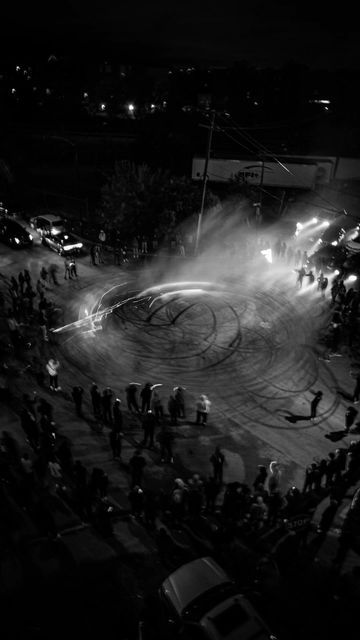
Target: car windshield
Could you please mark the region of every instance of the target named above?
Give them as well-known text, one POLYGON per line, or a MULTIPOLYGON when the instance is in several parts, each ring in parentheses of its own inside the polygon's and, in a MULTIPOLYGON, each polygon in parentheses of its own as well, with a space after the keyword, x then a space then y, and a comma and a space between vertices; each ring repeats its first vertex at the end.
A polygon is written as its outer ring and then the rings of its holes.
POLYGON ((77 242, 76 238, 68 233, 60 233, 55 237, 56 241, 61 241, 59 242, 67 244, 71 243, 75 243, 77 242))
POLYGON ((221 602, 228 598, 238 594, 238 587, 232 583, 228 582, 214 587, 203 593, 190 603, 183 612, 183 615, 187 620, 198 621, 207 613, 221 602))
POLYGON ((211 621, 214 625, 217 630, 222 636, 226 636, 230 635, 233 631, 246 623, 249 618, 248 614, 238 602, 235 602, 228 607, 217 615, 213 617, 211 617, 211 621))
POLYGON ((24 228, 22 226, 11 220, 6 220, 4 222, 9 230, 15 233, 21 234, 25 234, 26 232, 24 228))

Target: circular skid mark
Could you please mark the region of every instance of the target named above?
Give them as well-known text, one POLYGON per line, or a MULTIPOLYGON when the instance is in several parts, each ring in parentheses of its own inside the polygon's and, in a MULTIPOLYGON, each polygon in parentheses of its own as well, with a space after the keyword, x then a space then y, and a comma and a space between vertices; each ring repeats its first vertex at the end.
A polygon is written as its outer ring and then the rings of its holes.
MULTIPOLYGON (((176 282, 172 289, 170 285, 159 285, 142 292, 124 287, 111 289, 110 293, 101 297, 101 312, 107 311, 102 317, 102 331, 98 332, 92 346, 94 361, 115 372, 123 360, 131 364, 133 371, 141 371, 142 376, 155 376, 164 380, 188 379, 195 386, 204 380, 208 386, 211 377, 212 386, 229 411, 266 426, 289 429, 289 423, 278 413, 286 409, 289 398, 302 394, 314 385, 319 375, 318 362, 310 346, 316 324, 310 308, 289 299, 280 288, 262 288, 259 283, 254 287, 239 283, 230 290, 215 286, 178 290, 176 282)), ((71 357, 81 352, 83 339, 79 336, 72 348, 71 357)), ((336 400, 329 406, 321 409, 327 418, 335 409, 336 400)), ((299 421, 291 428, 309 428, 305 421, 299 421)), ((329 370, 323 384, 334 384, 329 370)))

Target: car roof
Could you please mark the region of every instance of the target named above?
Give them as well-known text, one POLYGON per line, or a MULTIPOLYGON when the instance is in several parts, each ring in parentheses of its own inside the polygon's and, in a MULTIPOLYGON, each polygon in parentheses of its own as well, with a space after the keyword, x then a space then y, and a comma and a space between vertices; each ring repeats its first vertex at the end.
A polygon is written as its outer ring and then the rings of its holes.
POLYGON ((61 215, 47 214, 38 214, 32 219, 38 218, 42 218, 48 221, 49 222, 59 221, 63 221, 63 219, 61 215))
POLYGON ((189 604, 201 595, 209 591, 215 587, 231 582, 230 578, 220 566, 211 557, 203 557, 190 562, 182 566, 166 578, 162 584, 162 589, 167 598, 168 598, 179 615, 187 608, 189 604))
POLYGON ((29 233, 27 231, 20 223, 13 219, 12 218, 2 217, 0 219, 2 223, 6 223, 8 227, 13 227, 15 230, 15 228, 25 233, 29 233))

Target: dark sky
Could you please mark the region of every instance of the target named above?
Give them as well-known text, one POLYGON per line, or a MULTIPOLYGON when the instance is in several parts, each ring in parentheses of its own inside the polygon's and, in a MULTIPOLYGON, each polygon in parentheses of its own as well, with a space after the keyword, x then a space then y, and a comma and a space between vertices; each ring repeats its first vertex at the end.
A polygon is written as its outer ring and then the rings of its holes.
POLYGON ((333 6, 320 0, 254 0, 247 2, 232 0, 153 0, 61 0, 56 4, 50 1, 21 2, 8 0, 2 20, 3 46, 12 51, 53 46, 65 49, 69 43, 80 48, 84 45, 93 53, 112 46, 141 57, 180 60, 231 62, 241 59, 262 66, 280 66, 289 62, 298 62, 314 67, 335 68, 347 67, 360 68, 359 25, 354 15, 346 14, 339 3, 333 6))

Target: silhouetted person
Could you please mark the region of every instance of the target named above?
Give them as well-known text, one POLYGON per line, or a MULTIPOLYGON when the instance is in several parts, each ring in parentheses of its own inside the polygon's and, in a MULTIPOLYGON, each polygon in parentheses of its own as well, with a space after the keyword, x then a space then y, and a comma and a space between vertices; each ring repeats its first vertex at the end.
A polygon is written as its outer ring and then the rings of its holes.
POLYGON ((135 452, 131 459, 130 458, 129 464, 132 476, 132 487, 135 487, 137 485, 142 485, 143 471, 146 464, 146 460, 142 455, 139 449, 135 451, 135 452))
POLYGON ((78 416, 82 416, 82 407, 83 395, 84 391, 82 387, 80 386, 74 386, 72 390, 72 395, 74 402, 76 410, 76 412, 78 416))
POLYGON ((101 416, 102 403, 100 391, 95 383, 92 383, 90 390, 91 400, 92 400, 93 412, 95 417, 98 418, 101 416))

